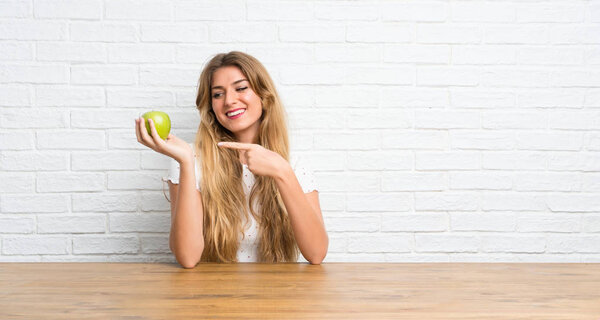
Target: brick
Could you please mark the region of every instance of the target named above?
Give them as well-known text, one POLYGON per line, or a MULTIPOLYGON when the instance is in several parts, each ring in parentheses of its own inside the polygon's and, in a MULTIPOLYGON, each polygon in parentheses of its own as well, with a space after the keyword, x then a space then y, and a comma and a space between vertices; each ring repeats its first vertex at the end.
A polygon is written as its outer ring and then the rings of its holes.
POLYGON ((16 131, 10 132, 0 132, 0 150, 30 150, 34 148, 34 136, 32 132, 16 131))
POLYGON ((369 253, 380 252, 411 252, 414 245, 414 243, 412 235, 408 235, 400 234, 398 235, 386 234, 368 235, 358 234, 357 235, 349 239, 348 247, 350 252, 365 252, 369 253))
POLYGON ((475 111, 450 111, 428 110, 415 110, 415 128, 422 129, 471 129, 480 127, 480 113, 475 111))
POLYGON ((141 250, 142 253, 153 254, 157 254, 161 253, 168 254, 172 254, 169 245, 169 236, 140 236, 141 250))
POLYGON ((78 234, 101 233, 106 233, 106 217, 102 214, 87 214, 85 215, 39 215, 37 221, 37 233, 44 234, 61 233, 78 234))
POLYGON ((448 230, 449 222, 447 213, 432 213, 422 212, 420 213, 385 213, 381 215, 381 232, 436 232, 448 230))
POLYGON ((514 148, 515 142, 514 134, 509 132, 492 132, 486 131, 464 130, 457 132, 450 132, 451 149, 474 150, 510 150, 514 148))
POLYGON ((138 152, 126 151, 108 151, 106 152, 72 152, 71 157, 71 169, 75 171, 94 171, 117 170, 135 170, 139 169, 140 163, 140 156, 138 152))
POLYGON ((583 194, 556 193, 552 194, 548 194, 546 199, 548 207, 551 211, 574 212, 596 212, 600 210, 600 198, 597 194, 589 193, 583 194))
POLYGON ((381 211, 407 211, 412 208, 413 198, 411 194, 407 193, 358 193, 356 194, 351 194, 347 195, 347 202, 346 209, 349 211, 366 212, 381 211))
POLYGON ((380 226, 380 220, 379 216, 354 217, 350 216, 351 217, 329 217, 325 219, 325 223, 327 227, 327 232, 374 232, 379 230, 380 226))
POLYGON ((582 177, 580 173, 568 173, 546 172, 528 173, 524 172, 514 176, 514 190, 521 191, 581 191, 582 177))
POLYGON ((41 152, 37 151, 3 151, 0 155, 0 168, 5 171, 54 171, 67 170, 69 163, 69 156, 66 152, 50 151, 45 151, 41 152))
POLYGON ((583 22, 584 16, 584 5, 582 4, 569 3, 568 5, 562 5, 553 3, 551 4, 525 4, 521 3, 516 6, 516 18, 517 22, 522 23, 543 22, 558 23, 583 22))
POLYGON ((442 108, 449 105, 449 98, 448 89, 444 88, 421 88, 417 87, 413 88, 391 87, 386 86, 381 89, 381 108, 414 107, 442 108))
POLYGON ((132 172, 108 172, 107 176, 108 182, 108 190, 162 190, 163 183, 160 178, 160 174, 156 173, 132 172))
MULTIPOLYGON (((337 86, 335 87, 317 87, 312 95, 318 108, 368 108, 377 107, 379 99, 379 89, 360 86, 337 86)), ((287 90, 281 94, 285 97, 286 101, 289 101, 289 90, 287 90)), ((304 93, 304 97, 308 93, 298 90, 299 94, 304 93)), ((299 97, 298 96, 299 103, 301 102, 299 97)))
POLYGON ((375 110, 371 111, 351 110, 346 113, 346 127, 350 129, 382 129, 387 128, 391 129, 412 128, 413 126, 413 114, 403 110, 375 110))
POLYGON ((512 179, 512 175, 508 173, 496 172, 451 172, 449 175, 449 185, 451 190, 508 190, 512 188, 513 184, 512 179))
MULTIPOLYGON (((8 61, 12 60, 19 61, 30 61, 34 60, 34 47, 32 43, 16 42, 6 42, 4 43, 0 43, 0 54, 3 58, 4 61, 8 61)), ((1 7, 0 10, 1 13, 1 7)))
POLYGON ((546 170, 549 154, 542 152, 518 151, 507 152, 508 151, 490 151, 482 153, 483 169, 517 170, 546 170))
MULTIPOLYGON (((450 91, 450 106, 457 108, 508 108, 515 107, 516 103, 515 94, 511 92, 507 91, 488 90, 477 88, 452 88, 450 91)), ((487 111, 481 115, 484 122, 488 113, 488 112, 487 111)))
POLYGON ((481 27, 469 25, 451 24, 419 24, 417 27, 416 43, 455 44, 459 44, 480 43, 483 37, 483 32, 481 27))
MULTIPOLYGON (((270 1, 258 0, 260 1, 249 0, 251 1, 246 1, 246 8, 247 10, 246 17, 248 21, 304 21, 313 20, 315 15, 314 8, 315 4, 308 2, 292 2, 270 1)), ((193 19, 197 19, 194 16, 193 19)))
MULTIPOLYGON (((228 42, 243 43, 252 42, 256 43, 275 42, 278 37, 278 27, 272 24, 259 22, 250 22, 242 24, 237 22, 224 22, 222 23, 209 25, 209 39, 211 42, 218 43, 228 42)), ((282 32, 280 27, 279 32, 282 32)))
POLYGON ((581 191, 584 192, 600 192, 600 173, 587 173, 587 172, 582 174, 581 187, 581 191))
POLYGON ((0 112, 0 127, 5 128, 14 128, 18 129, 33 128, 62 128, 67 127, 68 121, 68 112, 54 108, 51 109, 47 108, 42 109, 38 108, 3 108, 0 112))
POLYGON ((475 86, 479 84, 483 75, 481 73, 481 69, 469 67, 439 66, 435 66, 431 67, 427 66, 417 67, 417 85, 422 86, 475 86))
POLYGON ((6 64, 0 65, 0 83, 8 83, 12 84, 19 83, 50 84, 66 84, 69 80, 69 66, 62 64, 39 64, 26 65, 10 65, 6 64))
POLYGON ((113 193, 76 193, 71 196, 72 200, 72 212, 129 212, 137 210, 137 199, 136 194, 121 192, 117 194, 113 193))
POLYGON ((545 251, 546 245, 545 237, 539 236, 504 235, 491 235, 489 236, 485 235, 481 237, 481 252, 504 252, 527 253, 541 253, 545 251))
POLYGON ((516 231, 521 232, 559 232, 563 233, 578 232, 582 229, 581 216, 567 213, 528 213, 517 216, 517 227, 516 231))
MULTIPOLYGON (((216 3, 203 1, 183 2, 178 2, 174 4, 175 20, 178 21, 238 21, 246 19, 246 8, 252 7, 256 4, 246 4, 245 1, 237 0, 228 0, 230 1, 218 2, 216 3)), ((269 14, 274 12, 269 8, 269 14)))
POLYGON ((22 217, 16 218, 4 217, 0 219, 0 234, 30 234, 34 233, 35 229, 35 222, 33 217, 22 217))
POLYGON ((499 24, 497 25, 484 26, 483 31, 483 43, 488 44, 525 44, 529 45, 538 44, 544 44, 548 42, 552 34, 545 25, 530 25, 532 26, 525 25, 505 24, 499 24))
POLYGON ((350 173, 344 172, 342 173, 319 173, 315 174, 315 178, 319 187, 319 192, 372 192, 379 191, 380 187, 380 181, 379 177, 370 173, 350 173))
POLYGON ((600 112, 589 112, 572 111, 568 112, 551 112, 549 115, 549 129, 559 129, 582 130, 594 130, 600 128, 600 112))
POLYGON ((2 96, 2 99, 0 99, 0 106, 5 107, 16 107, 31 106, 31 99, 33 91, 29 88, 25 86, 4 85, 0 85, 0 96, 2 96))
POLYGON ((27 21, 21 22, 17 20, 6 20, 0 22, 0 39, 5 40, 67 40, 67 22, 57 22, 35 21, 27 21))
POLYGON ((515 6, 511 3, 487 3, 480 1, 476 1, 474 2, 464 2, 452 3, 451 10, 452 10, 451 17, 451 21, 462 22, 475 22, 490 23, 515 22, 516 14, 515 6))
POLYGON ((458 151, 446 152, 430 152, 425 151, 416 153, 416 161, 415 166, 417 170, 468 170, 479 169, 481 166, 481 155, 477 152, 458 151))
POLYGON ((530 211, 541 211, 546 210, 546 199, 543 195, 534 193, 510 192, 489 192, 482 195, 482 209, 486 211, 499 210, 530 211))
POLYGON ((318 112, 310 111, 297 112, 293 111, 288 113, 288 117, 290 125, 290 129, 339 129, 343 128, 344 123, 341 121, 332 121, 332 119, 338 118, 343 115, 336 111, 330 111, 328 112, 322 111, 318 112))
POLYGON ((327 43, 344 42, 346 33, 345 26, 338 23, 331 23, 319 22, 315 24, 290 24, 283 25, 278 28, 278 39, 282 42, 290 42, 327 43))
POLYGON ((62 172, 51 172, 47 173, 38 173, 36 181, 36 192, 86 192, 101 191, 105 189, 105 173, 84 173, 62 172))
POLYGON ((383 62, 402 63, 436 64, 447 64, 450 62, 451 52, 450 46, 446 45, 400 45, 386 44, 384 48, 383 57, 383 62))
POLYGON ((164 190, 159 192, 143 192, 141 195, 141 211, 146 212, 153 211, 170 212, 170 204, 168 201, 170 200, 169 195, 168 187, 166 183, 164 183, 164 190))
POLYGON ((447 189, 448 185, 448 178, 447 173, 414 172, 385 172, 382 173, 381 186, 381 191, 385 192, 394 191, 432 191, 436 190, 441 191, 447 189))
POLYGON ((138 41, 137 30, 135 25, 129 23, 97 22, 92 23, 90 22, 80 22, 72 21, 70 24, 70 38, 72 41, 83 42, 134 42, 138 41))
POLYGON ((506 45, 464 45, 452 47, 452 65, 511 65, 517 63, 517 50, 514 46, 506 45))
POLYGON ((348 26, 346 32, 346 41, 352 43, 406 43, 413 42, 416 36, 416 27, 412 24, 401 24, 384 22, 382 23, 357 23, 348 26))
POLYGON ((5 1, 0 3, 0 17, 7 18, 27 18, 32 17, 33 8, 33 4, 31 2, 17 1, 5 1))
POLYGON ((175 52, 175 48, 170 44, 143 44, 138 43, 134 44, 112 44, 108 46, 108 63, 170 63, 174 62, 175 52))
POLYGON ((419 130, 393 131, 389 131, 383 132, 381 142, 383 149, 406 149, 410 150, 417 149, 445 149, 448 145, 448 136, 446 132, 435 130, 437 131, 429 130, 419 130))
POLYGON ((412 152, 408 151, 359 151, 357 152, 347 152, 347 168, 351 170, 369 171, 378 170, 409 170, 413 169, 414 158, 412 152))
POLYGON ((168 233, 170 229, 170 213, 151 214, 147 213, 142 214, 122 213, 114 213, 109 216, 110 233, 123 232, 157 232, 168 233))
POLYGON ((475 193, 463 192, 450 192, 447 191, 443 192, 415 192, 415 210, 420 211, 446 211, 450 210, 461 211, 473 211, 479 209, 481 202, 479 195, 475 193))
POLYGON ((527 88, 544 87, 549 86, 549 76, 550 72, 542 69, 525 69, 509 67, 494 67, 486 70, 481 76, 481 85, 488 87, 523 87, 527 88))
POLYGON ((141 85, 146 87, 157 86, 192 86, 198 82, 199 74, 197 70, 191 70, 188 68, 156 67, 147 67, 143 66, 140 67, 139 80, 141 85))
POLYGON ((102 1, 96 0, 63 0, 59 1, 47 0, 36 0, 34 3, 34 15, 36 18, 55 19, 76 19, 99 20, 102 18, 103 6, 102 1))
POLYGON ((138 237, 130 236, 110 236, 105 235, 101 236, 77 236, 73 238, 73 254, 131 254, 139 252, 139 241, 138 237))
MULTIPOLYGON (((170 43, 204 43, 208 42, 209 30, 205 24, 191 23, 188 23, 179 25, 165 24, 141 24, 141 40, 145 42, 160 42, 160 44, 154 44, 150 45, 146 44, 150 49, 153 45, 155 50, 168 50, 169 56, 170 59, 174 50, 170 43)), ((132 44, 128 50, 136 53, 137 54, 143 54, 143 51, 137 52, 141 44, 132 44)), ((115 55, 120 54, 120 50, 115 50, 115 55)), ((167 52, 161 54, 165 55, 167 52)))
POLYGON ((63 195, 59 194, 55 195, 37 194, 2 194, 2 200, 0 204, 0 212, 5 213, 60 213, 68 211, 68 195, 63 195))
POLYGON ((516 227, 516 214, 509 212, 487 212, 483 213, 477 212, 450 212, 450 227, 452 231, 459 231, 468 232, 475 231, 514 232, 516 227))
POLYGON ((38 131, 36 134, 37 148, 41 150, 48 149, 84 150, 99 150, 105 148, 105 133, 101 131, 85 130, 61 130, 59 131, 54 130, 50 131, 38 131))
POLYGON ((141 116, 142 112, 137 110, 105 109, 91 109, 87 110, 71 110, 71 128, 94 129, 113 129, 128 128, 135 134, 135 119, 141 116))
POLYGON ((151 20, 155 21, 164 20, 170 20, 173 18, 172 13, 172 5, 170 1, 162 0, 152 0, 148 1, 134 0, 108 0, 104 2, 104 18, 108 20, 151 20))
POLYGON ((478 252, 479 242, 478 237, 458 234, 415 234, 415 251, 420 253, 423 252, 478 252))
POLYGON ((380 50, 379 48, 367 45, 354 45, 350 46, 343 44, 323 44, 315 48, 315 58, 317 62, 378 62, 380 59, 380 50))
POLYGON ((314 146, 315 150, 371 150, 376 149, 380 146, 378 142, 380 135, 376 133, 336 133, 335 135, 330 133, 314 133, 314 146))
POLYGON ((581 133, 563 132, 552 132, 548 133, 544 132, 516 132, 517 148, 523 150, 550 150, 575 151, 581 149, 583 137, 581 133))
POLYGON ((0 184, 0 194, 13 193, 33 193, 35 185, 35 177, 33 173, 9 172, 2 172, 0 175, 0 181, 4 181, 5 183, 0 184))
POLYGON ((558 253, 570 253, 574 252, 591 253, 595 253, 599 251, 600 247, 599 243, 600 237, 596 235, 549 235, 547 239, 547 243, 546 248, 547 252, 558 253))
POLYGON ((71 243, 68 237, 60 236, 21 236, 17 237, 4 237, 2 245, 2 253, 6 255, 34 255, 45 254, 49 255, 64 254, 68 254, 71 248, 71 243))
POLYGON ((137 83, 138 76, 137 67, 131 66, 121 66, 103 65, 99 66, 95 65, 76 65, 71 67, 71 84, 82 84, 89 85, 87 84, 108 85, 133 85, 137 83))
POLYGON ((35 89, 35 97, 36 105, 40 107, 105 107, 105 95, 103 87, 74 87, 52 86, 37 86, 35 89))
MULTIPOLYGON (((522 112, 518 111, 508 112, 496 112, 493 111, 482 113, 482 127, 485 129, 546 129, 548 122, 548 115, 544 112, 539 111, 533 112, 522 112)), ((510 136, 514 136, 513 132, 510 136)))
POLYGON ((426 22, 441 22, 446 21, 449 15, 449 6, 443 2, 429 2, 413 1, 411 2, 384 2, 380 4, 381 19, 384 21, 406 21, 413 22, 411 21, 426 22))

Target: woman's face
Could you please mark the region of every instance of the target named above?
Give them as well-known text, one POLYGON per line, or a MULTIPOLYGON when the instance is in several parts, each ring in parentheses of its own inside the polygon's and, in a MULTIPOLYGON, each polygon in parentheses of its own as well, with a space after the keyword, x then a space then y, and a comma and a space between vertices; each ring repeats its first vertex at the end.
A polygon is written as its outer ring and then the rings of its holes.
POLYGON ((260 119, 262 115, 262 103, 260 97, 250 88, 250 84, 239 68, 235 66, 225 66, 217 69, 213 74, 211 88, 212 109, 219 123, 234 134, 238 142, 251 143, 256 143, 258 131, 260 126, 260 119), (235 114, 241 111, 241 114, 235 114))

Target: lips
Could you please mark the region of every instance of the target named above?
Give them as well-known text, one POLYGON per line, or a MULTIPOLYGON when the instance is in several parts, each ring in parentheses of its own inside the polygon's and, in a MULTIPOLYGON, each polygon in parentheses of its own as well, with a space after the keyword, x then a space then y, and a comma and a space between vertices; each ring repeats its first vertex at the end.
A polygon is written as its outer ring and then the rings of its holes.
POLYGON ((244 108, 240 108, 236 109, 226 112, 226 116, 231 119, 235 119, 239 117, 244 114, 246 109, 244 108))

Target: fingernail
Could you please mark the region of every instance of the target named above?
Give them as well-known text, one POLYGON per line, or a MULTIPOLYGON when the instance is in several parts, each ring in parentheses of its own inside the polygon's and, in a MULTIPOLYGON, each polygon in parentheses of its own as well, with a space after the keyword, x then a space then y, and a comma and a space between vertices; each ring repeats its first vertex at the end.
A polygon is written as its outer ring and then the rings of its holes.
POLYGON ((221 142, 220 142, 216 145, 221 146, 225 143, 221 142))

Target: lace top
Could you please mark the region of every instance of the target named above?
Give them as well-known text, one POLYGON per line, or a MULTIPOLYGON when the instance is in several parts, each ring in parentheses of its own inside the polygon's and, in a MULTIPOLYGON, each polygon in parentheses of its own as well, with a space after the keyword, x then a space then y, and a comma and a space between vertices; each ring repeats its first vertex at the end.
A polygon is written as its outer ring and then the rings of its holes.
MULTIPOLYGON (((240 246, 237 253, 238 262, 258 262, 258 242, 257 240, 259 227, 257 222, 248 210, 248 216, 250 221, 243 219, 245 234, 240 234, 240 246)), ((313 173, 301 156, 292 154, 290 157, 290 164, 304 192, 307 193, 317 190, 313 173)), ((255 177, 246 164, 242 164, 243 170, 243 188, 248 202, 250 192, 255 182, 255 177)), ((179 184, 179 174, 180 172, 179 163, 171 158, 168 175, 161 180, 166 181, 170 181, 175 184, 179 184)), ((195 166, 196 186, 197 190, 201 190, 201 157, 195 157, 195 166)), ((255 204, 254 208, 256 212, 260 212, 260 206, 255 204)))

